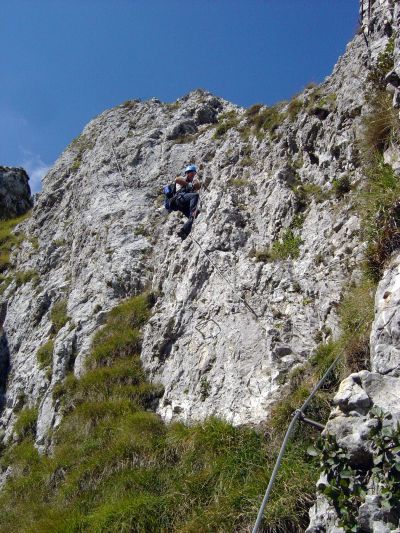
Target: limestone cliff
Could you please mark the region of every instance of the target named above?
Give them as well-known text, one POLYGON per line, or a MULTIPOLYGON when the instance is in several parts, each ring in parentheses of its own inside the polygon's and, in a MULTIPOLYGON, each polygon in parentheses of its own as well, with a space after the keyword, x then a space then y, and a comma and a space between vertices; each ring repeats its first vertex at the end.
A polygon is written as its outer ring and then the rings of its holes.
MULTIPOLYGON (((38 250, 28 238, 14 256, 17 271, 36 270, 41 284, 10 285, 2 296, 8 306, 3 329, 10 352, 11 366, 2 421, 7 435, 11 431, 15 405, 22 394, 28 403, 40 404, 38 444, 44 444, 47 431, 57 422, 57 405, 53 405, 51 390, 71 367, 79 375, 94 332, 102 323, 104 313, 120 299, 150 286, 159 295, 153 316, 145 334, 142 357, 154 380, 163 382, 166 392, 158 407, 162 416, 194 420, 216 413, 237 424, 264 420, 271 402, 280 396, 287 371, 307 359, 317 343, 338 331, 335 309, 345 284, 356 278, 362 246, 358 239, 359 221, 346 199, 337 199, 332 185, 345 176, 352 185, 361 180, 355 141, 361 120, 369 58, 363 35, 356 35, 331 75, 320 87, 309 87, 290 103, 283 103, 270 110, 254 108, 250 113, 200 89, 170 105, 154 99, 146 102, 131 101, 101 114, 88 124, 80 136, 68 147, 44 179, 43 190, 23 231, 38 241, 38 250), (160 189, 190 162, 198 164, 205 187, 202 196, 202 212, 192 234, 233 285, 234 290, 223 281, 197 246, 189 240, 181 244, 175 233, 180 223, 176 214, 167 217, 161 207, 160 189), (55 335, 52 377, 38 368, 36 352, 48 340, 52 330, 51 312, 56 302, 65 302, 68 321, 55 335), (259 255, 290 230, 296 240, 298 257, 272 262, 257 261, 259 255), (261 317, 258 323, 237 298, 243 295, 261 317), (264 115, 267 127, 259 132, 255 117, 264 115)), ((372 51, 376 56, 386 43, 384 38, 372 51)))
MULTIPOLYGON (((397 39, 400 11, 396 3, 362 1, 362 29, 351 42, 332 73, 320 86, 309 86, 291 101, 268 108, 259 104, 246 110, 199 89, 169 105, 154 99, 144 102, 131 100, 94 118, 67 148, 45 178, 31 217, 18 228, 27 237, 12 255, 13 272, 38 274, 12 280, 2 294, 3 316, 2 359, 9 358, 10 363, 1 422, 4 441, 10 438, 20 405, 38 405, 37 446, 45 451, 50 443, 51 430, 60 423, 59 401, 51 392, 72 370, 79 377, 94 333, 103 325, 106 312, 123 298, 151 288, 157 300, 144 334, 142 360, 153 381, 164 384, 164 393, 156 409, 165 420, 180 419, 189 422, 215 414, 237 425, 267 420, 271 405, 285 393, 289 372, 309 359, 317 345, 339 335, 337 307, 348 285, 361 279, 360 264, 365 246, 360 237, 360 221, 350 193, 363 179, 357 144, 364 118, 368 111, 368 74, 394 34, 397 39), (194 226, 192 236, 183 243, 175 235, 182 221, 176 212, 168 216, 162 206, 161 188, 189 163, 199 165, 202 184, 201 213, 194 226), (40 363, 37 353, 52 340, 51 368, 40 363), (243 299, 255 310, 258 320, 243 303, 243 299)), ((394 332, 388 330, 395 322, 379 308, 373 335, 373 373, 351 378, 358 387, 381 381, 380 373, 395 376, 398 363, 394 332)), ((396 298, 396 262, 386 275, 377 297, 378 306, 396 298)), ((400 52, 396 43, 395 52, 396 69, 390 87, 397 102, 400 52)), ((399 157, 394 149, 385 155, 395 167, 399 157)), ((339 409, 346 402, 337 398, 339 409)))

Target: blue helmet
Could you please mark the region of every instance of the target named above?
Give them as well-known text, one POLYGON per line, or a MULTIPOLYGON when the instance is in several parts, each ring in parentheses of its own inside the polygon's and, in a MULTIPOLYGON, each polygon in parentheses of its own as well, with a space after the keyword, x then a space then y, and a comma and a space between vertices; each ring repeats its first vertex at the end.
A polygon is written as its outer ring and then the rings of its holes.
POLYGON ((197 174, 197 167, 193 164, 191 164, 186 167, 184 173, 185 171, 185 174, 189 172, 196 172, 197 174))

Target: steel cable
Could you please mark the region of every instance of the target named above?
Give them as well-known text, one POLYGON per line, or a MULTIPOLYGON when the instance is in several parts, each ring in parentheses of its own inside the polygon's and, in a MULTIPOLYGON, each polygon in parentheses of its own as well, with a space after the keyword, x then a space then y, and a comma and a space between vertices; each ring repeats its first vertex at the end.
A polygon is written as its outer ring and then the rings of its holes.
POLYGON ((326 379, 341 357, 341 355, 337 356, 324 375, 316 385, 301 407, 301 408, 295 411, 292 419, 286 433, 277 459, 267 488, 259 510, 256 522, 252 531, 252 533, 257 533, 261 524, 266 506, 274 484, 281 462, 292 432, 298 419, 302 417, 305 410, 326 379))

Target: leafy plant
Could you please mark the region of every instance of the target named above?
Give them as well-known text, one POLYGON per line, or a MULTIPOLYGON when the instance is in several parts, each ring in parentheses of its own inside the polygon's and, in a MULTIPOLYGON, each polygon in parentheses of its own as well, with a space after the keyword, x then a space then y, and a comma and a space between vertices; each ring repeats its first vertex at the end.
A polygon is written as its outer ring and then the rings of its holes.
POLYGON ((287 229, 284 233, 282 237, 279 241, 275 241, 270 248, 269 253, 270 260, 274 261, 281 260, 289 258, 294 259, 298 257, 300 253, 300 246, 303 242, 301 238, 295 235, 291 229, 287 229))
POLYGON ((381 507, 388 511, 396 510, 398 517, 400 515, 400 425, 398 422, 395 428, 391 425, 392 415, 384 412, 380 409, 375 407, 370 410, 370 416, 374 416, 378 423, 375 427, 372 428, 369 436, 372 440, 373 462, 372 477, 378 487, 378 490, 381 496, 381 507))
POLYGON ((200 397, 201 401, 204 401, 209 397, 211 389, 211 385, 209 381, 208 381, 206 377, 204 377, 201 379, 200 386, 200 397))
POLYGON ((386 413, 374 406, 369 413, 370 418, 375 420, 375 424, 371 424, 370 437, 373 468, 366 464, 355 464, 348 451, 339 446, 335 437, 329 434, 319 440, 315 448, 309 448, 309 454, 319 458, 326 480, 321 491, 334 507, 339 517, 339 525, 349 532, 358 532, 359 528, 357 522, 359 507, 365 500, 368 488, 374 482, 376 490, 380 497, 380 505, 383 510, 388 511, 398 520, 400 516, 400 426, 393 427, 390 422, 392 418, 391 413, 386 413))
POLYGON ((351 458, 349 453, 338 445, 335 437, 328 434, 324 439, 320 439, 317 445, 317 449, 309 448, 309 454, 313 456, 319 456, 320 460, 320 464, 326 477, 326 481, 322 489, 322 493, 326 496, 336 510, 340 520, 339 525, 349 532, 358 532, 357 519, 359 506, 364 502, 366 494, 367 484, 367 473, 365 470, 351 466, 351 458))

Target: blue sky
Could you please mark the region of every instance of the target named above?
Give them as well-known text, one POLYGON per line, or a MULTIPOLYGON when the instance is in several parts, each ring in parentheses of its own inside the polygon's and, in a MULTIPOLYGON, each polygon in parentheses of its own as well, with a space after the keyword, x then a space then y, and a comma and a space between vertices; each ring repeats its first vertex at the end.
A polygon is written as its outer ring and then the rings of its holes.
POLYGON ((357 29, 358 0, 0 0, 0 114, 2 121, 0 132, 0 165, 24 166, 31 177, 31 187, 36 192, 40 187, 40 178, 72 139, 78 135, 89 120, 106 109, 133 98, 146 99, 155 96, 166 102, 173 101, 194 89, 201 87, 238 105, 247 106, 257 102, 271 104, 290 97, 310 82, 320 82, 327 76, 357 29))

